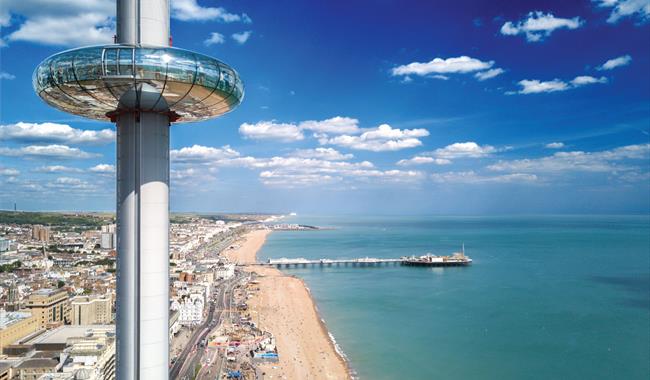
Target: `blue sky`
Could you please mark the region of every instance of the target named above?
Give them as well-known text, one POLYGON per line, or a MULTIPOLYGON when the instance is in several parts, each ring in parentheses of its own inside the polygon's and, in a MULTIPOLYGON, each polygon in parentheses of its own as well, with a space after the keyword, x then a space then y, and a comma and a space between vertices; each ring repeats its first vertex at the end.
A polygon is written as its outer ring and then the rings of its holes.
MULTIPOLYGON (((411 214, 562 213, 646 213, 650 211, 650 0, 512 1, 473 2, 363 1, 348 2, 171 0, 173 45, 214 56, 237 69, 247 88, 243 104, 233 112, 213 121, 171 126, 172 173, 171 208, 175 211, 261 211, 266 212, 411 214)), ((66 48, 111 42, 114 31, 114 2, 105 0, 6 0, 0 6, 1 43, 0 56, 0 208, 60 210, 114 210, 114 126, 73 116, 50 108, 32 92, 31 71, 46 57, 66 48)))

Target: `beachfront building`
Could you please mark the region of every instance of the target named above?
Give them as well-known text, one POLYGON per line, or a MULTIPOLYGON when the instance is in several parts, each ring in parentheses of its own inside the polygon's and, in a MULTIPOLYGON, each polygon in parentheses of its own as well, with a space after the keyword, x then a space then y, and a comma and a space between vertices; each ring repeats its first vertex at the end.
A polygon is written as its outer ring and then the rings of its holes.
POLYGON ((15 369, 15 371, 18 375, 15 379, 24 380, 38 380, 45 374, 53 372, 56 372, 59 364, 56 360, 49 358, 30 358, 21 362, 15 369))
POLYGON ((215 277, 219 279, 228 279, 234 276, 235 269, 235 265, 233 264, 222 264, 224 265, 220 265, 215 268, 215 277))
POLYGON ((114 337, 107 337, 105 336, 92 339, 82 339, 64 350, 61 356, 62 367, 60 372, 74 374, 76 379, 99 380, 115 380, 115 342, 114 337))
POLYGON ((40 328, 42 329, 52 325, 59 325, 70 321, 69 297, 66 291, 62 289, 41 289, 32 293, 27 300, 25 307, 28 308, 37 319, 40 328))
POLYGON ((179 310, 179 315, 178 322, 184 326, 192 326, 200 324, 203 318, 203 313, 205 301, 203 294, 194 293, 182 296, 179 300, 172 303, 172 310, 179 310))
POLYGON ((80 296, 74 297, 71 301, 71 324, 76 325, 109 324, 113 321, 112 312, 112 298, 110 294, 108 295, 80 296))
POLYGON ((37 331, 39 326, 37 318, 29 311, 7 312, 0 310, 0 353, 2 353, 5 347, 37 331))

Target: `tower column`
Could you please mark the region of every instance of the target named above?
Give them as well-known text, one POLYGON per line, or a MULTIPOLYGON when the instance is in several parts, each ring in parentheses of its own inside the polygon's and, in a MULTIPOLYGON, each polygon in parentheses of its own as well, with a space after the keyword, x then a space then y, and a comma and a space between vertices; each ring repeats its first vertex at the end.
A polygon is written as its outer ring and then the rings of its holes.
POLYGON ((121 44, 152 46, 169 46, 170 24, 169 0, 117 0, 117 42, 121 44))
POLYGON ((167 379, 169 358, 168 346, 169 336, 169 245, 168 241, 169 227, 169 120, 167 115, 153 112, 129 112, 117 115, 117 214, 118 236, 117 291, 117 378, 121 380, 152 379, 167 379))

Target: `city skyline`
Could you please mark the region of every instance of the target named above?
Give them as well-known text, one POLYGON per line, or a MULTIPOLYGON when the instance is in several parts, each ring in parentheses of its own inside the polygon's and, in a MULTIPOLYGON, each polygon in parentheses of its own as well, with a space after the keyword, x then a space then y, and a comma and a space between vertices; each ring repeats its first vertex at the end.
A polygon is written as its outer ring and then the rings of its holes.
MULTIPOLYGON (((331 213, 642 213, 650 211, 650 125, 650 51, 647 1, 636 8, 624 7, 628 1, 532 2, 514 6, 503 2, 408 6, 400 2, 344 4, 306 4, 287 2, 268 4, 172 0, 173 45, 220 57, 238 69, 246 84, 246 99, 238 110, 220 119, 171 129, 171 211, 237 211, 331 213)), ((0 9, 2 41, 0 68, 0 208, 30 210, 114 210, 115 129, 107 122, 89 122, 51 109, 32 93, 31 69, 46 57, 66 47, 113 42, 114 1, 62 2, 54 9, 45 1, 4 2, 0 9)))

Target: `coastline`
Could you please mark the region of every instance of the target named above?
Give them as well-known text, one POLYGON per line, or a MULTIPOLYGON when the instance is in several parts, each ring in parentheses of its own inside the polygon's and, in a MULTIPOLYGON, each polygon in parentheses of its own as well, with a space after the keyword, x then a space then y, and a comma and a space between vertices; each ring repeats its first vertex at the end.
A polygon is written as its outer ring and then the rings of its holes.
MULTIPOLYGON (((249 301, 251 316, 262 329, 269 331, 275 336, 280 358, 279 363, 268 363, 260 366, 270 379, 352 379, 353 375, 345 356, 326 326, 311 295, 310 291, 302 279, 288 275, 275 268, 266 267, 246 266, 245 270, 258 274, 259 289, 249 301)), ((270 230, 256 230, 245 234, 234 249, 226 251, 224 255, 233 262, 243 265, 255 262, 258 252, 265 242, 270 230)))

